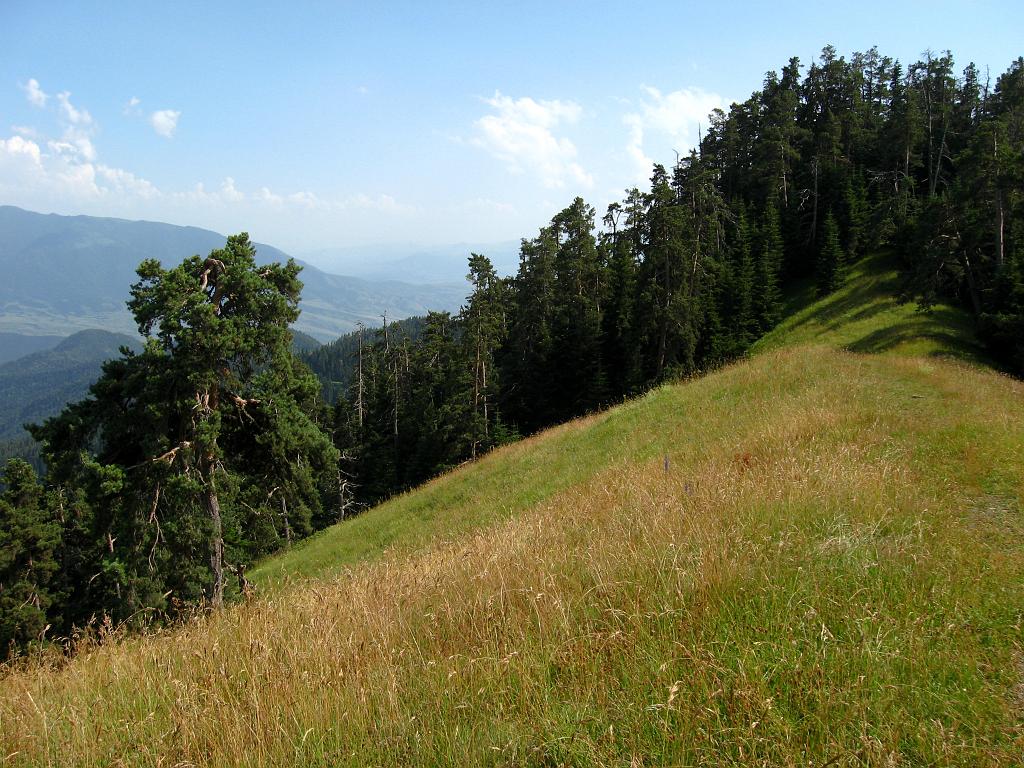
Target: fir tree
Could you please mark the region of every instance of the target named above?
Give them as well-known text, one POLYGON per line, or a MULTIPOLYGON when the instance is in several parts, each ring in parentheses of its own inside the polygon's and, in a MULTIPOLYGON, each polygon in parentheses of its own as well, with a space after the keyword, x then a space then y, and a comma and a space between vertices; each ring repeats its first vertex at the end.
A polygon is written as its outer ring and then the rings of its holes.
POLYGON ((845 275, 845 265, 846 259, 840 242, 839 229, 833 216, 830 211, 825 219, 815 278, 818 295, 823 296, 835 291, 843 282, 845 275))
POLYGON ((43 636, 48 623, 48 612, 54 599, 52 588, 58 568, 56 553, 59 543, 60 528, 43 497, 43 491, 31 466, 19 459, 10 459, 5 466, 3 480, 5 489, 0 499, 0 660, 13 650, 43 636))
POLYGON ((226 581, 225 541, 248 541, 239 510, 259 499, 265 515, 274 513, 287 536, 309 531, 309 518, 319 510, 317 473, 334 474, 335 451, 313 420, 319 385, 291 355, 289 325, 298 317, 299 268, 294 262, 257 266, 253 247, 244 233, 204 258, 195 255, 169 271, 153 259, 141 263, 129 306, 147 343, 141 355, 129 354, 107 364, 89 397, 34 432, 45 444, 58 481, 72 481, 87 490, 94 513, 95 536, 107 544, 97 555, 98 580, 95 597, 100 606, 116 604, 120 615, 163 604, 168 592, 183 600, 203 594, 213 607, 222 604, 226 581), (195 555, 206 549, 205 567, 195 555))
POLYGON ((780 288, 780 275, 783 257, 783 247, 779 215, 773 199, 768 199, 763 215, 760 234, 760 245, 755 270, 754 311, 757 323, 758 332, 763 333, 774 327, 780 321, 782 310, 782 298, 780 288))

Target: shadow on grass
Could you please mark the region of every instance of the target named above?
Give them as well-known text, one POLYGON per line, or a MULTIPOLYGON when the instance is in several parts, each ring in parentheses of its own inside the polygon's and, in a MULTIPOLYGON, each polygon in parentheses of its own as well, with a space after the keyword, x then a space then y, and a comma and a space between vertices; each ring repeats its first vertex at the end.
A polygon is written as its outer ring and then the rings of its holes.
POLYGON ((845 345, 845 349, 856 353, 876 354, 890 351, 904 344, 911 345, 924 341, 931 342, 936 348, 926 354, 930 356, 948 358, 997 368, 977 341, 968 318, 960 311, 950 307, 940 306, 927 309, 918 309, 914 315, 899 323, 874 330, 857 340, 845 345))
POLYGON ((796 321, 791 326, 794 330, 811 323, 818 324, 833 330, 849 322, 869 319, 889 308, 901 290, 898 275, 892 271, 892 257, 880 255, 866 259, 857 266, 861 273, 854 276, 849 284, 839 293, 823 298, 815 310, 796 321), (881 295, 888 299, 880 302, 881 295))

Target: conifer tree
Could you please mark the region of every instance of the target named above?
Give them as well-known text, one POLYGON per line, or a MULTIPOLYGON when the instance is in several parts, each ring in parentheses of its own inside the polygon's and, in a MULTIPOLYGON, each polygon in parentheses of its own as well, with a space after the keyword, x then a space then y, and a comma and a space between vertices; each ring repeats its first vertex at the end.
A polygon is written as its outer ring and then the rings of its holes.
POLYGON ((783 257, 783 247, 779 215, 773 199, 769 198, 763 211, 760 233, 760 244, 755 270, 754 313, 759 334, 766 332, 775 326, 781 318, 782 308, 782 298, 780 288, 780 275, 783 257))
POLYGON ((637 312, 637 260, 639 252, 638 214, 642 214, 641 194, 635 189, 630 192, 625 207, 617 203, 611 203, 603 220, 608 229, 601 237, 600 247, 604 252, 603 261, 608 265, 607 290, 608 296, 602 318, 603 358, 607 372, 609 392, 615 396, 635 392, 640 382, 639 358, 639 343, 636 336, 637 312))
POLYGON ((549 370, 555 406, 561 414, 577 415, 595 407, 604 400, 606 385, 601 357, 601 317, 604 288, 603 267, 593 232, 595 211, 578 196, 570 206, 563 210, 551 221, 559 239, 554 261, 555 268, 554 299, 555 307, 553 329, 555 341, 553 362, 549 370))
POLYGON ((44 498, 43 491, 31 466, 19 459, 11 459, 6 464, 3 475, 5 489, 0 497, 0 659, 5 658, 12 650, 40 637, 48 626, 48 612, 54 599, 52 588, 58 568, 56 553, 59 543, 60 528, 44 498))
POLYGON ((555 363, 553 343, 554 324, 555 260, 559 237, 552 226, 542 228, 537 238, 522 240, 520 251, 520 266, 513 283, 514 288, 508 340, 502 355, 502 401, 512 421, 527 433, 551 422, 555 413, 549 375, 549 366, 555 363))
POLYGON ((280 509, 282 527, 291 526, 296 514, 306 519, 318 508, 316 473, 334 474, 335 452, 310 415, 319 387, 291 355, 289 325, 298 317, 299 267, 293 262, 258 266, 247 234, 234 236, 207 257, 193 256, 169 270, 155 260, 142 261, 129 305, 146 340, 144 351, 108 363, 88 398, 34 431, 46 446, 51 466, 59 467, 56 479, 71 481, 90 489, 97 537, 106 541, 106 551, 97 554, 99 605, 116 602, 121 613, 163 604, 167 591, 184 600, 202 593, 213 607, 222 605, 226 582, 225 540, 245 540, 235 502, 241 484, 265 490, 264 504, 280 509), (205 568, 194 556, 204 548, 207 553, 205 568))
POLYGON ((470 430, 471 457, 493 446, 495 423, 498 419, 496 396, 500 388, 499 374, 496 364, 497 354, 507 335, 507 315, 506 284, 498 276, 487 256, 473 253, 469 258, 469 273, 467 277, 473 290, 461 314, 467 357, 472 363, 473 414, 470 430))
POLYGON ((727 315, 730 319, 733 328, 735 353, 739 353, 752 343, 756 337, 758 325, 755 310, 754 292, 755 266, 752 252, 753 246, 753 236, 745 208, 741 206, 737 217, 736 240, 733 247, 730 306, 727 315))
POLYGON ((835 291, 843 282, 845 275, 846 258, 840 242, 839 229, 831 210, 827 215, 823 227, 823 234, 818 258, 815 278, 818 295, 823 296, 835 291))

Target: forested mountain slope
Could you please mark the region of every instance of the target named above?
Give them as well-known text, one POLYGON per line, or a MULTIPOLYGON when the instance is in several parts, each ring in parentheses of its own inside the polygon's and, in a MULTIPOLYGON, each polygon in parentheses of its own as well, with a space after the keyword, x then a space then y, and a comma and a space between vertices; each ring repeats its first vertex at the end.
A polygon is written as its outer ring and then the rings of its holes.
POLYGON ((82 398, 100 373, 103 362, 118 356, 121 346, 136 350, 141 348, 139 338, 93 329, 78 332, 65 339, 52 349, 33 353, 0 366, 0 441, 20 437, 25 434, 22 428, 25 423, 38 422, 57 413, 69 402, 82 398))
MULTIPOLYGON (((171 266, 189 255, 208 252, 224 243, 224 236, 204 229, 151 222, 80 216, 44 215, 9 206, 0 206, 0 267, 6 277, 0 286, 0 331, 35 335, 62 334, 95 327, 127 334, 137 330, 125 306, 130 285, 138 279, 134 271, 144 259, 155 258, 171 266)), ((467 292, 462 284, 415 286, 396 280, 371 281, 325 273, 308 264, 303 266, 303 311, 296 328, 325 342, 354 329, 358 323, 379 324, 382 312, 394 319, 423 314, 429 310, 457 310, 467 292)), ((259 263, 284 262, 289 256, 269 245, 257 245, 259 263)))
POLYGON ((47 336, 38 336, 4 332, 0 332, 0 364, 7 362, 32 353, 51 349, 59 343, 63 337, 57 335, 47 336))
POLYGON ((106 642, 58 669, 42 657, 8 671, 0 698, 0 748, 15 763, 139 763, 248 764, 589 765, 650 764, 1017 765, 1024 746, 1020 618, 1024 611, 1024 384, 985 368, 960 310, 940 306, 926 314, 895 300, 884 261, 861 262, 840 291, 798 312, 760 343, 760 353, 702 378, 659 387, 643 397, 504 448, 306 541, 253 571, 259 592, 250 602, 161 633, 106 642))

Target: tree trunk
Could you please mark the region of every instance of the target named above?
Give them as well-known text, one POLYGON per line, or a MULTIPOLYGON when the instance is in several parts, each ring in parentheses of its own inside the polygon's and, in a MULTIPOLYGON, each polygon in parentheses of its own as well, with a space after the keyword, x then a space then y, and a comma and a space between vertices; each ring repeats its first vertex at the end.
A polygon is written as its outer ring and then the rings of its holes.
POLYGON ((1005 255, 1005 219, 1003 201, 1000 185, 1000 173, 998 155, 998 141, 996 133, 993 129, 993 157, 995 168, 995 179, 994 183, 996 208, 996 256, 997 272, 1001 271, 1004 263, 1005 255))
POLYGON ((364 415, 363 394, 364 390, 363 365, 363 327, 361 322, 358 327, 358 342, 359 346, 358 359, 357 401, 357 407, 358 425, 361 431, 363 429, 364 415))
POLYGON ((206 462, 207 466, 205 494, 204 502, 211 520, 210 561, 212 580, 210 594, 210 604, 215 609, 223 606, 224 579, 224 561, 223 554, 224 550, 222 521, 220 507, 213 476, 212 457, 208 457, 206 462))
POLYGON ((813 244, 816 242, 816 236, 818 213, 818 186, 819 162, 817 154, 813 161, 813 177, 814 181, 813 196, 812 222, 810 236, 810 243, 813 244))
POLYGON ((785 147, 781 140, 779 144, 780 153, 781 173, 783 197, 783 201, 784 207, 788 207, 788 189, 786 171, 785 147))
POLYGON ((965 269, 965 273, 968 284, 969 294, 971 299, 974 316, 977 321, 982 312, 982 306, 975 276, 970 260, 966 253, 962 253, 962 259, 965 269))
POLYGON ((290 526, 286 501, 283 490, 280 496, 281 515, 282 514, 285 531, 286 541, 289 546, 292 542, 292 532, 290 526))
POLYGON ((484 433, 485 439, 489 439, 489 416, 488 409, 487 384, 487 378, 486 359, 484 359, 482 363, 483 404, 484 428, 484 433))

